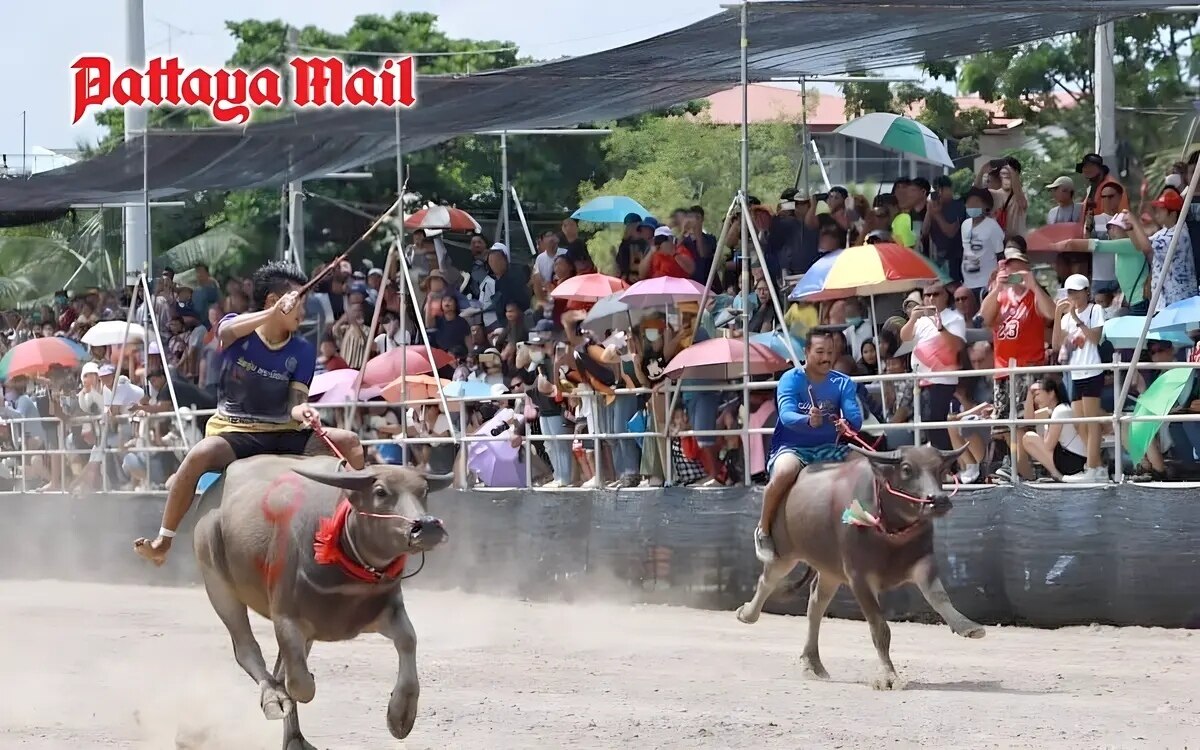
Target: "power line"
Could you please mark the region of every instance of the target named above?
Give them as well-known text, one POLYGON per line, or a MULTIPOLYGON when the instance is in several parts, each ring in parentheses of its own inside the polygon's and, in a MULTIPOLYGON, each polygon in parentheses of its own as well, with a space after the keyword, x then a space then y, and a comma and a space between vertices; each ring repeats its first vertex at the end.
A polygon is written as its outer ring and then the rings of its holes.
POLYGON ((344 55, 352 55, 384 58, 407 57, 427 57, 464 56, 486 54, 495 54, 518 50, 517 46, 477 50, 437 52, 380 52, 360 50, 337 49, 303 46, 296 46, 299 51, 323 54, 344 55))

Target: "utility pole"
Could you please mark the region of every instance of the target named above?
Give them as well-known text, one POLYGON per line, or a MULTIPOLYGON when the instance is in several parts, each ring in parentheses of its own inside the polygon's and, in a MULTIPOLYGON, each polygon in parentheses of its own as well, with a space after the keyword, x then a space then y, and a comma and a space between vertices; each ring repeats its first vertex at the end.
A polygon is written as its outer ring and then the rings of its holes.
POLYGON ((28 153, 27 144, 27 110, 23 110, 21 113, 22 123, 22 172, 25 176, 29 175, 27 164, 28 153))
POLYGON ((1104 158, 1105 163, 1116 171, 1117 146, 1114 61, 1115 49, 1115 23, 1111 21, 1096 28, 1095 34, 1094 57, 1095 138, 1095 152, 1104 158))
MULTIPOLYGON (((289 253, 294 263, 302 270, 306 269, 304 241, 304 202, 303 182, 299 180, 293 180, 288 183, 289 247, 289 253)), ((298 29, 289 26, 286 38, 286 54, 283 66, 284 70, 288 70, 288 61, 299 55, 299 40, 298 29)))
MULTIPOLYGON (((147 237, 148 213, 143 202, 124 206, 125 242, 125 271, 127 284, 136 283, 138 273, 149 272, 150 255, 147 237)), ((140 69, 145 68, 144 0, 126 0, 126 62, 131 68, 140 69)), ((124 139, 127 143, 141 137, 144 149, 148 147, 148 140, 145 136, 147 128, 148 114, 144 108, 134 105, 126 105, 124 111, 124 139)), ((147 161, 144 155, 143 164, 147 161)))

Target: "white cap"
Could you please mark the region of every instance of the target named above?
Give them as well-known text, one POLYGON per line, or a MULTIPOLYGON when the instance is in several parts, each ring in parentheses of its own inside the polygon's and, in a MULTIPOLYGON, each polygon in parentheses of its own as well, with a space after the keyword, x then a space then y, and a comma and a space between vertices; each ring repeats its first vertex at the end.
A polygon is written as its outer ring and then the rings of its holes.
POLYGON ((1165 184, 1181 190, 1184 184, 1183 176, 1178 174, 1171 174, 1166 177, 1165 184))
POLYGON ((1109 218, 1107 225, 1110 226, 1116 226, 1125 230, 1129 230, 1132 229, 1132 221, 1130 215, 1127 211, 1122 211, 1109 218))
POLYGON ((99 366, 98 369, 98 375, 103 376, 114 375, 117 369, 111 364, 106 363, 99 366))
POLYGON ((1064 288, 1069 291, 1083 291, 1089 289, 1090 283, 1087 277, 1081 274, 1072 274, 1064 281, 1064 288))
POLYGON ((81 371, 81 379, 90 374, 95 375, 99 375, 99 371, 100 369, 98 364, 94 362, 89 362, 84 364, 81 371))
POLYGON ((504 243, 500 242, 496 242, 490 247, 490 251, 499 251, 503 252, 506 258, 510 257, 510 252, 508 247, 504 243))
POLYGON ((669 226, 661 226, 656 228, 653 234, 654 238, 663 237, 669 238, 674 242, 674 234, 669 226))
POLYGON ((1052 190, 1062 187, 1067 187, 1076 188, 1072 178, 1068 176, 1061 176, 1045 187, 1052 190))
POLYGON ((382 269, 372 267, 367 274, 368 277, 373 276, 382 276, 383 274, 382 269))

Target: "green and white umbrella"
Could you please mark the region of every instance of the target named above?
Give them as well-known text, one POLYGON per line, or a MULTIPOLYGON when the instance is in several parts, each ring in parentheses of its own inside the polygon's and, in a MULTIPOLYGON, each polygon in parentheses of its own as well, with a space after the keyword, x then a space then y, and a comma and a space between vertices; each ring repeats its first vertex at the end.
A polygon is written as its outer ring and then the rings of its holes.
POLYGON ((836 129, 836 133, 868 142, 932 163, 953 168, 953 163, 944 144, 932 130, 909 118, 891 113, 870 113, 849 122, 836 129))

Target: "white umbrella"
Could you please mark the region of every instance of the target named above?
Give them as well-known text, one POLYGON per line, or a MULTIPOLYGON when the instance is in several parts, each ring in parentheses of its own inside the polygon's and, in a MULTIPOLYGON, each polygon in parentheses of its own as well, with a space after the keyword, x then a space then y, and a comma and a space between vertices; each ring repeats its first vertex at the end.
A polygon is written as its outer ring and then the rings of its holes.
POLYGON ((872 143, 932 163, 952 168, 954 165, 942 140, 930 129, 909 118, 890 113, 870 113, 836 128, 835 133, 872 143))
POLYGON ((97 322, 84 334, 81 340, 83 344, 93 347, 120 346, 133 341, 145 341, 146 335, 144 327, 138 324, 129 324, 125 321, 115 320, 97 322), (126 337, 128 325, 128 340, 126 337))

